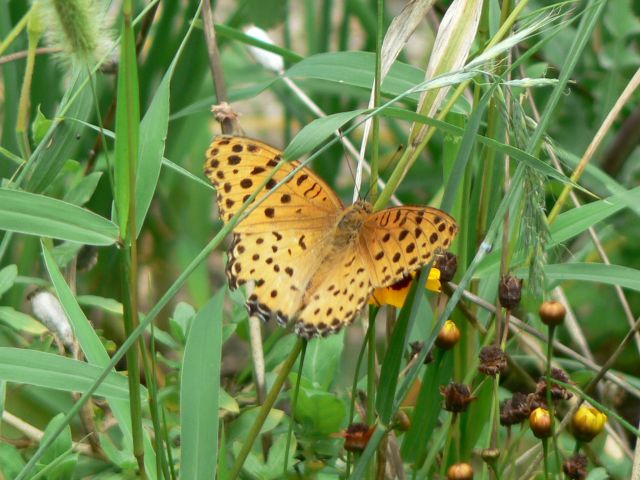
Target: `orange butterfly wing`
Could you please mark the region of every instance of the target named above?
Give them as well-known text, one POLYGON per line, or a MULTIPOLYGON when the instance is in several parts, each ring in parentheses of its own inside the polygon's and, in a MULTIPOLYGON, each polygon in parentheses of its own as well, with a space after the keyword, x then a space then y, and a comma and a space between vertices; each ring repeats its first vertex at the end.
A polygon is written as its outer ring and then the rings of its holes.
POLYGON ((419 269, 433 260, 436 253, 447 250, 458 232, 455 220, 443 211, 430 207, 401 206, 385 209, 370 215, 365 223, 360 240, 360 252, 369 273, 372 285, 376 288, 389 286, 399 281, 411 272, 419 269))

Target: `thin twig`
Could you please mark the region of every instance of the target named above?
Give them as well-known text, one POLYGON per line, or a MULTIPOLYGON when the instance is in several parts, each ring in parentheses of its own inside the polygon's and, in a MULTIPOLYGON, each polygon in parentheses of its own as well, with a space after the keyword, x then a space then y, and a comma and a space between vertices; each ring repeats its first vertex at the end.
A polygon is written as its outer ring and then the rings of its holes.
MULTIPOLYGON (((217 45, 212 12, 209 0, 203 0, 202 17, 206 44, 209 58, 209 62, 217 103, 220 105, 228 101, 227 93, 219 51, 217 45)), ((237 123, 233 115, 223 116, 218 117, 221 124, 221 129, 224 134, 232 134, 237 131, 237 123)))
MULTIPOLYGON (((2 413, 2 420, 12 427, 19 431, 28 438, 33 441, 39 443, 42 439, 45 433, 16 416, 5 410, 2 413)), ((83 455, 97 458, 106 459, 106 457, 98 452, 94 452, 90 445, 77 442, 72 442, 72 450, 83 455)))
MULTIPOLYGON (((27 58, 28 53, 27 49, 22 51, 16 52, 0 57, 0 66, 23 58, 27 58)), ((62 51, 60 48, 48 47, 40 47, 35 50, 35 55, 58 53, 62 51)))

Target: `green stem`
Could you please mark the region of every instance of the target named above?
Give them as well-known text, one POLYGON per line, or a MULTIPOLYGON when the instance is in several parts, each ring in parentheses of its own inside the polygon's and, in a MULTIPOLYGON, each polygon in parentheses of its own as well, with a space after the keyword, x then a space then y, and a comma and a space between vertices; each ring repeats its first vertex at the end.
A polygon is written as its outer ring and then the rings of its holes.
MULTIPOLYGON (((376 384, 376 332, 375 323, 377 310, 370 317, 370 324, 367 333, 367 395, 366 422, 369 427, 375 423, 375 406, 376 384)), ((373 456, 368 469, 367 474, 368 478, 374 478, 375 474, 375 456, 373 456)))
POLYGON ((551 369, 553 350, 553 341, 555 330, 555 326, 551 324, 548 328, 547 362, 546 367, 546 394, 551 425, 551 438, 556 462, 558 467, 561 466, 559 449, 556 434, 556 425, 554 408, 551 390, 551 369))
POLYGON ((544 438, 540 441, 542 441, 543 451, 543 460, 544 476, 545 480, 549 480, 549 474, 548 453, 548 438, 544 438))
POLYGON ((294 347, 285 361, 271 389, 259 411, 258 416, 249 432, 243 445, 227 478, 233 480, 237 478, 248 455, 268 415, 276 401, 283 385, 295 362, 303 347, 304 340, 299 338, 294 347))
POLYGON ((304 361, 306 355, 307 341, 303 340, 302 352, 301 353, 296 383, 292 398, 291 415, 291 419, 289 426, 286 444, 284 462, 283 475, 286 477, 291 439, 293 435, 293 427, 295 420, 295 414, 298 396, 300 388, 304 361))

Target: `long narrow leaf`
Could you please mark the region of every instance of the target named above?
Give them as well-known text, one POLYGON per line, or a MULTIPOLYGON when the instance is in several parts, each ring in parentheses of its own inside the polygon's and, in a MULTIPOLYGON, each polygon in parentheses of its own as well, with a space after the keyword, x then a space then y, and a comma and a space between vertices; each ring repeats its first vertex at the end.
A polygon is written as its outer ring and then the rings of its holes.
MULTIPOLYGON (((101 367, 58 355, 28 349, 5 347, 0 347, 0 380, 43 387, 70 392, 84 392, 91 386, 102 371, 101 367)), ((104 397, 126 402, 128 398, 128 386, 126 377, 113 372, 99 386, 95 394, 104 397)))
POLYGON ((217 463, 218 425, 218 417, 222 339, 222 318, 225 289, 221 289, 196 316, 192 323, 184 353, 181 382, 181 477, 187 479, 214 478, 217 463))
POLYGON ((72 204, 46 196, 16 190, 0 189, 0 229, 10 231, 46 237, 93 245, 110 245, 116 242, 118 238, 118 227, 110 221, 92 212, 72 204))

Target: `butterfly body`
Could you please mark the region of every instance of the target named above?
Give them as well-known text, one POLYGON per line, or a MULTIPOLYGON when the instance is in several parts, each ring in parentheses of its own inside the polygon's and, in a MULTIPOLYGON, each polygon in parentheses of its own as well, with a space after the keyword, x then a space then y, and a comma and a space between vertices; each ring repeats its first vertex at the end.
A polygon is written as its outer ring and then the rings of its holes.
POLYGON ((307 338, 334 333, 353 321, 367 302, 375 288, 389 286, 433 260, 436 252, 448 248, 457 231, 455 221, 446 213, 430 207, 396 207, 374 212, 370 203, 361 200, 346 208, 330 187, 310 170, 303 167, 294 172, 299 163, 290 161, 281 166, 281 151, 256 140, 241 137, 221 136, 215 138, 208 151, 205 173, 217 188, 218 206, 222 219, 228 222, 259 185, 266 182, 266 187, 258 193, 251 206, 260 203, 235 228, 226 271, 231 288, 253 281, 253 289, 247 300, 249 312, 267 321, 273 315, 280 324, 295 322, 296 333, 307 338), (289 177, 279 189, 274 186, 289 177))

